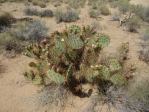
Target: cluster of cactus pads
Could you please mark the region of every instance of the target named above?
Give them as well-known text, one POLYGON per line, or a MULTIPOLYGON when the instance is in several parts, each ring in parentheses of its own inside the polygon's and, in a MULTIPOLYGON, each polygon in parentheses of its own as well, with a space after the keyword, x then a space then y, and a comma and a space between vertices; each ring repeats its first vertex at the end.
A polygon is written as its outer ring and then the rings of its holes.
POLYGON ((25 54, 26 55, 34 58, 38 61, 34 62, 32 62, 28 65, 32 68, 31 71, 25 73, 24 76, 35 84, 42 84, 47 85, 49 81, 59 85, 64 85, 70 89, 70 90, 75 91, 75 88, 83 83, 97 84, 101 81, 107 81, 111 83, 112 85, 117 86, 121 86, 127 83, 127 80, 123 73, 123 69, 122 68, 123 66, 121 62, 115 58, 110 58, 106 60, 106 63, 102 64, 99 62, 100 51, 110 43, 110 39, 109 36, 102 34, 98 34, 92 27, 88 26, 81 27, 74 25, 71 26, 66 28, 64 31, 60 32, 57 31, 51 34, 51 36, 43 40, 39 43, 34 43, 28 46, 27 46, 25 54))

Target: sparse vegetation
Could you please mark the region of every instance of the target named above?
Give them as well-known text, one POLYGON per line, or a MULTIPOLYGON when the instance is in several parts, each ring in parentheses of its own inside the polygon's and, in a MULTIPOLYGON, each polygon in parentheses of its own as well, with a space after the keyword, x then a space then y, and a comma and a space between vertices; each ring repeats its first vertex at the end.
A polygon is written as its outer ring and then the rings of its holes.
POLYGON ((131 17, 133 18, 128 19, 128 22, 127 20, 125 24, 127 29, 127 30, 131 32, 137 32, 137 29, 140 28, 140 23, 141 21, 139 17, 135 16, 131 17))
POLYGON ((105 16, 110 14, 110 10, 109 9, 106 5, 102 5, 101 7, 100 5, 100 11, 102 15, 106 15, 105 16))
POLYGON ((127 13, 125 12, 129 11, 130 7, 129 0, 118 0, 117 5, 119 9, 122 13, 127 13))
POLYGON ((147 45, 146 47, 142 47, 144 48, 140 51, 140 55, 139 58, 143 61, 147 63, 149 63, 149 47, 147 45))
MULTIPOLYGON (((54 112, 64 111, 101 112, 107 111, 108 112, 114 111, 123 112, 148 112, 149 102, 149 86, 147 73, 149 73, 149 31, 148 27, 149 21, 149 7, 143 4, 135 5, 133 0, 56 0, 0 0, 0 27, 0 75, 2 74, 2 78, 0 77, 0 94, 5 98, 1 97, 0 105, 1 105, 0 111, 4 112, 17 111, 21 110, 25 112, 35 111, 54 112), (35 92, 37 94, 24 94, 21 90, 34 90, 29 93, 35 92), (27 101, 27 105, 21 104, 23 100, 27 101), (21 78, 20 73, 23 73, 25 79, 21 78), (24 86, 27 82, 35 85, 33 86, 30 84, 24 86), (19 97, 13 97, 17 93, 19 97), (33 106, 25 107, 33 103, 33 106), (37 84, 39 88, 34 88, 37 84), (14 100, 9 100, 12 96, 14 100), (79 104, 83 104, 82 108, 79 104), (11 110, 11 106, 15 107, 11 110), (4 101, 8 99, 7 103, 4 101), (13 104, 16 100, 18 102, 13 104), (13 90, 15 87, 16 91, 13 90)), ((144 0, 139 0, 140 3, 144 0)))
POLYGON ((28 0, 34 4, 32 5, 36 5, 42 7, 40 8, 45 8, 46 6, 46 1, 44 0, 28 0))
POLYGON ((86 2, 86 0, 65 0, 67 1, 64 1, 68 3, 70 7, 77 9, 77 8, 84 7, 84 6, 86 2))
POLYGON ((94 9, 90 9, 89 14, 91 18, 98 18, 101 13, 100 12, 100 11, 94 9))
POLYGON ((44 38, 47 37, 47 33, 48 29, 45 25, 45 24, 39 21, 40 20, 36 20, 30 23, 26 23, 20 26, 20 28, 19 28, 13 33, 14 37, 18 38, 20 40, 26 40, 35 42, 39 41, 44 38))
POLYGON ((76 11, 72 9, 69 9, 65 12, 61 11, 63 10, 58 10, 55 12, 55 16, 57 23, 64 22, 74 22, 78 20, 79 19, 79 15, 76 11))
POLYGON ((26 15, 33 16, 34 15, 35 16, 39 16, 40 14, 40 13, 36 8, 28 7, 24 10, 24 11, 26 15))
POLYGON ((31 16, 35 16, 48 17, 53 17, 53 11, 49 9, 39 11, 37 8, 27 7, 25 10, 25 14, 31 16))

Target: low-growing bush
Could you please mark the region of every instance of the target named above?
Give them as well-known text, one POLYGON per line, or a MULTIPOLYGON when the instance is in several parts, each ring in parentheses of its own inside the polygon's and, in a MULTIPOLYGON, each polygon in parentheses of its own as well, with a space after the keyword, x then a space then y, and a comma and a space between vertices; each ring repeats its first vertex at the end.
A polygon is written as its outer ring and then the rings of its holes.
POLYGON ((125 12, 129 11, 130 7, 129 0, 118 0, 117 3, 117 5, 119 9, 122 13, 127 13, 125 12))
POLYGON ((148 64, 149 64, 149 46, 147 46, 143 47, 143 48, 139 53, 139 59, 143 61, 148 64))
POLYGON ((144 9, 143 18, 144 21, 149 22, 149 7, 148 7, 144 9))
POLYGON ((112 21, 120 21, 120 15, 118 13, 114 13, 113 15, 112 13, 112 19, 111 17, 112 21))
POLYGON ((0 33, 0 51, 4 52, 2 51, 6 50, 4 51, 10 51, 11 52, 12 51, 16 53, 21 53, 22 52, 24 48, 23 47, 23 42, 18 41, 15 37, 12 36, 10 32, 2 32, 4 33, 0 33))
POLYGON ((84 6, 86 2, 86 0, 67 0, 68 5, 73 8, 78 9, 76 8, 84 7, 84 6))
POLYGON ((149 28, 145 30, 142 37, 140 38, 142 39, 146 42, 149 41, 149 28))
POLYGON ((40 16, 43 17, 53 17, 53 15, 54 15, 52 10, 48 9, 46 10, 44 10, 40 12, 40 16))
POLYGON ((41 6, 39 7, 44 8, 46 7, 46 1, 44 0, 31 0, 29 1, 33 3, 33 5, 41 6))
POLYGON ((14 19, 14 18, 11 14, 7 13, 2 13, 4 14, 0 15, 0 31, 4 29, 2 28, 9 27, 10 26, 14 19))
POLYGON ((105 5, 101 5, 100 7, 100 11, 102 15, 106 15, 105 16, 110 14, 110 12, 109 8, 105 5))
POLYGON ((20 26, 20 28, 19 28, 13 33, 14 37, 15 37, 21 40, 35 41, 39 41, 47 36, 48 28, 45 26, 46 25, 38 20, 35 20, 35 21, 28 23, 26 23, 20 26))
POLYGON ((14 51, 16 53, 21 53, 23 50, 23 46, 20 44, 21 43, 15 40, 11 40, 5 43, 5 50, 8 51, 14 51))
POLYGON ((70 9, 71 10, 68 10, 64 12, 60 10, 57 10, 55 13, 55 15, 57 23, 64 22, 74 22, 78 20, 79 18, 79 17, 78 13, 74 10, 70 9))
POLYGON ((36 8, 28 7, 24 10, 24 11, 26 15, 33 16, 33 15, 38 16, 40 15, 40 13, 36 8))
POLYGON ((140 28, 140 23, 141 21, 139 17, 135 16, 134 16, 130 18, 126 21, 126 23, 125 24, 128 31, 133 32, 137 32, 137 29, 140 28))
MULTIPOLYGON (((148 79, 144 79, 143 81, 137 82, 135 84, 133 88, 129 89, 127 98, 125 106, 125 108, 130 110, 130 112, 148 112, 149 110, 148 105, 149 107, 149 83, 148 79)), ((126 111, 125 109, 124 111, 126 111)))
POLYGON ((26 15, 32 16, 36 16, 47 17, 53 17, 53 11, 49 9, 47 9, 39 11, 37 8, 27 7, 24 11, 26 15))
POLYGON ((91 18, 98 18, 100 14, 101 14, 99 10, 91 9, 90 8, 89 15, 91 18))

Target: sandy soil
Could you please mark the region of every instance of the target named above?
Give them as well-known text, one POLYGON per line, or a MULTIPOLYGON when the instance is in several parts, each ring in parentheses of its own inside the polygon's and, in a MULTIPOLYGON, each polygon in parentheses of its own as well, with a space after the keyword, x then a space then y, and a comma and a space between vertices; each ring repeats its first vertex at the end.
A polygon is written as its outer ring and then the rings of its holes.
MULTIPOLYGON (((12 59, 5 58, 4 56, 0 55, 0 60, 1 64, 3 67, 4 71, 0 73, 0 112, 63 112, 92 112, 93 102, 91 98, 86 98, 82 99, 71 95, 69 96, 69 100, 66 101, 69 103, 62 108, 55 109, 57 106, 53 109, 48 107, 51 107, 47 105, 43 107, 40 103, 38 104, 39 100, 36 96, 40 95, 39 94, 39 90, 41 90, 41 87, 37 86, 35 86, 25 80, 22 74, 28 69, 28 64, 32 59, 29 58, 24 56, 17 56, 16 58, 12 59)), ((111 17, 109 16, 104 16, 103 15, 102 20, 96 22, 102 29, 101 33, 104 33, 109 35, 111 39, 110 45, 103 51, 110 54, 111 53, 116 52, 117 48, 124 42, 129 42, 130 46, 130 50, 129 57, 130 58, 129 62, 135 64, 139 73, 136 77, 139 77, 139 79, 148 77, 149 70, 149 66, 142 62, 138 60, 138 51, 140 48, 139 44, 141 40, 140 40, 139 36, 140 37, 139 33, 130 33, 125 31, 121 28, 119 27, 119 23, 117 22, 110 21, 111 17)), ((23 9, 24 11, 25 6, 22 4, 17 4, 19 5, 7 3, 0 6, 0 10, 12 12, 12 13, 15 17, 19 17, 24 16, 23 9)), ((40 20, 44 21, 49 28, 49 33, 55 30, 55 29, 60 30, 62 30, 67 25, 64 23, 56 24, 54 18, 43 18, 40 20)), ((87 11, 88 7, 86 7, 81 11, 82 13, 80 17, 80 20, 74 23, 70 23, 73 24, 84 25, 91 24, 96 21, 94 20, 88 17, 87 11)), ((144 0, 144 2, 140 2, 143 0, 131 0, 133 4, 133 1, 138 1, 137 3, 149 3, 149 0, 144 0)), ((102 112, 106 112, 107 107, 105 106, 102 111, 102 112)), ((114 108, 113 111, 114 112, 114 108)))

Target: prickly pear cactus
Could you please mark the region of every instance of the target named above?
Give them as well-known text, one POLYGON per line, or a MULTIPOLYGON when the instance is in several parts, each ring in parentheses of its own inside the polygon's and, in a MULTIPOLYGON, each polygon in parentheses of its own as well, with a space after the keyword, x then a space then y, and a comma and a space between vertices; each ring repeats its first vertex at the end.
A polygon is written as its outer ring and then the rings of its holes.
POLYGON ((81 34, 81 28, 80 27, 76 25, 71 25, 73 26, 68 27, 68 32, 75 34, 81 34))
POLYGON ((43 84, 43 78, 39 75, 35 75, 34 80, 33 78, 32 83, 36 85, 40 85, 43 84))
POLYGON ((120 63, 117 59, 113 58, 108 60, 108 65, 111 72, 114 72, 119 71, 123 68, 122 67, 120 63))
POLYGON ((127 83, 126 78, 122 75, 124 74, 118 73, 117 73, 113 75, 112 76, 110 79, 110 80, 113 84, 117 86, 121 86, 127 83))
POLYGON ((65 81, 64 75, 63 77, 61 74, 57 73, 53 70, 49 70, 47 74, 48 79, 49 78, 54 82, 59 85, 64 83, 65 81))
POLYGON ((68 46, 69 47, 73 49, 81 49, 84 45, 84 44, 80 37, 78 36, 80 35, 74 35, 72 32, 71 35, 70 33, 66 39, 66 43, 68 46))
POLYGON ((99 45, 97 46, 102 48, 108 46, 110 42, 110 38, 106 35, 100 35, 97 41, 98 44, 99 45))
POLYGON ((99 70, 100 77, 103 79, 108 80, 109 80, 111 76, 109 68, 103 65, 99 70))
MULTIPOLYGON (((107 62, 101 64, 99 59, 100 51, 105 47, 109 45, 110 41, 110 40, 109 36, 102 34, 97 34, 97 33, 94 28, 93 28, 89 26, 81 28, 81 27, 74 25, 69 27, 65 30, 61 32, 56 31, 49 37, 51 38, 46 38, 46 41, 42 41, 41 43, 36 43, 32 44, 26 48, 28 56, 32 57, 36 59, 37 59, 37 63, 32 62, 28 65, 33 69, 30 73, 27 72, 23 75, 27 78, 33 83, 38 85, 41 84, 46 84, 47 79, 50 83, 52 82, 58 85, 63 85, 73 87, 74 84, 74 88, 71 88, 72 91, 77 89, 75 87, 80 87, 82 82, 83 81, 84 81, 90 84, 96 84, 100 82, 102 80, 107 81, 117 86, 117 85, 121 85, 125 84, 126 80, 124 75, 123 74, 122 67, 123 67, 119 61, 115 58, 113 58, 107 59, 107 62)), ((127 48, 126 50, 123 52, 127 52, 127 48)))
POLYGON ((99 74, 98 70, 94 70, 93 68, 88 68, 84 71, 84 75, 87 81, 91 83, 93 83, 99 75, 99 74))

